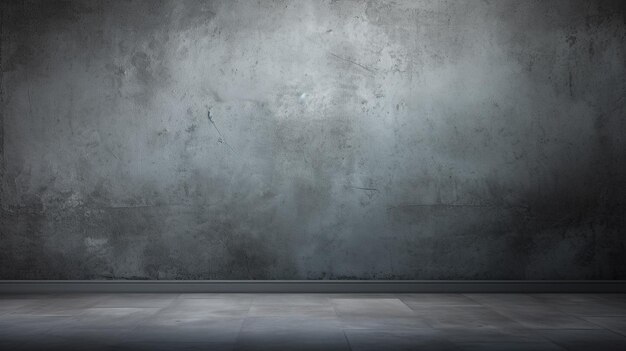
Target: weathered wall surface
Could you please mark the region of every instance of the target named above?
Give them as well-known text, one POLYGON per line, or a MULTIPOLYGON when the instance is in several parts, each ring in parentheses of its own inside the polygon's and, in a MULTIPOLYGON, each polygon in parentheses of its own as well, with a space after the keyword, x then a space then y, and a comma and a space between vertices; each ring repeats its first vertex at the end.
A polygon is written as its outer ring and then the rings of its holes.
POLYGON ((3 2, 1 30, 2 147, 1 152, 0 279, 626 279, 626 123, 625 119, 626 71, 625 10, 622 1, 432 1, 175 1, 3 2))

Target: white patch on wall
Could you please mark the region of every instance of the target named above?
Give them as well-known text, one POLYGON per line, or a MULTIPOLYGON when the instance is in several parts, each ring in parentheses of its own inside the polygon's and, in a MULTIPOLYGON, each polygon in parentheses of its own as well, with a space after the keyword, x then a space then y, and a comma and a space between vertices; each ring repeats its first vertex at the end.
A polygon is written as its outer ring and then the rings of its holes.
POLYGON ((72 193, 72 195, 66 200, 64 205, 63 207, 64 209, 77 207, 82 205, 83 203, 81 195, 77 193, 72 193))
POLYGON ((84 239, 84 243, 87 250, 89 253, 97 252, 103 249, 108 242, 108 239, 104 238, 92 238, 88 237, 84 239))

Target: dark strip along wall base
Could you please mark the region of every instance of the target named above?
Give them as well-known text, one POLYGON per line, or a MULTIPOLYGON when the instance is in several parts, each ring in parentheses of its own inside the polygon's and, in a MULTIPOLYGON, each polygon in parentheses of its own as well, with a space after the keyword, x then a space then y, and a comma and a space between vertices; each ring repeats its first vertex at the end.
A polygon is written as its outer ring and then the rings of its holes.
POLYGON ((448 281, 353 281, 341 280, 332 281, 262 280, 204 281, 141 280, 137 281, 123 280, 66 281, 56 280, 0 280, 0 294, 55 293, 569 293, 626 293, 626 281, 621 280, 611 281, 600 280, 590 281, 520 281, 516 280, 502 281, 464 281, 460 280, 448 281))

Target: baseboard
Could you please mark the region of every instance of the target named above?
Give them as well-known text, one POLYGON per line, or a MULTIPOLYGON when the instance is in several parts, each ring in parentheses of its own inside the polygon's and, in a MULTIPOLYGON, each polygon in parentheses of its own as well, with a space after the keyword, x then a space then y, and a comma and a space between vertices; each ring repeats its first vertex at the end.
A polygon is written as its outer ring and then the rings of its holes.
POLYGON ((626 293, 626 281, 621 280, 611 281, 554 281, 544 280, 522 281, 518 280, 488 281, 450 280, 401 281, 305 280, 237 280, 233 281, 217 280, 212 281, 202 280, 195 281, 185 280, 175 281, 149 280, 0 280, 0 293, 6 294, 25 293, 532 293, 626 293))

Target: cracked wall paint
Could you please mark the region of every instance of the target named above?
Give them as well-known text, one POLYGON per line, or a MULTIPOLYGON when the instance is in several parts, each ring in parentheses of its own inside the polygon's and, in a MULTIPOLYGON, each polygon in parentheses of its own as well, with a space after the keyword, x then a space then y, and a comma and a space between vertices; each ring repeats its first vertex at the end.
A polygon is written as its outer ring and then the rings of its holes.
POLYGON ((624 96, 626 92, 626 23, 624 2, 617 1, 507 1, 184 1, 10 1, 2 3, 1 41, 0 198, 0 279, 626 279, 626 183, 624 96))

